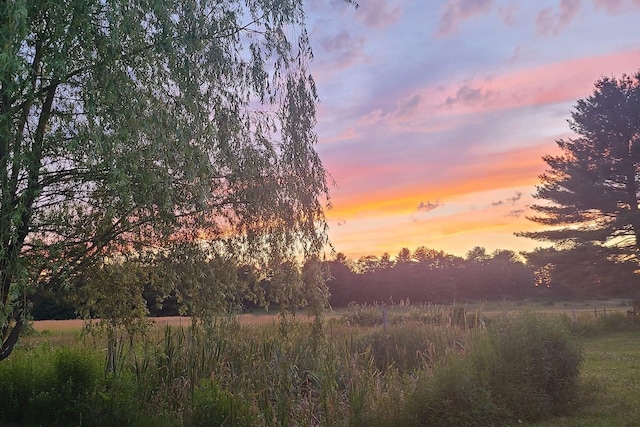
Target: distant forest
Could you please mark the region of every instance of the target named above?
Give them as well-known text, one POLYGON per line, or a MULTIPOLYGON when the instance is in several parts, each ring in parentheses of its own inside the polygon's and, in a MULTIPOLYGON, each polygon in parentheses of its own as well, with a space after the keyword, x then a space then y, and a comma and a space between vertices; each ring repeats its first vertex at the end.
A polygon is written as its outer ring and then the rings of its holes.
POLYGON ((393 259, 386 253, 382 257, 366 256, 354 261, 348 260, 343 254, 337 254, 336 259, 326 263, 330 273, 330 278, 327 283, 331 294, 330 302, 333 307, 345 307, 351 302, 362 304, 382 303, 396 304, 402 301, 414 303, 446 303, 485 300, 520 300, 530 298, 570 298, 574 296, 572 290, 556 284, 541 283, 537 280, 534 269, 524 263, 520 255, 510 250, 497 250, 489 255, 483 247, 477 247, 470 251, 465 258, 426 248, 421 246, 412 253, 405 248, 393 259))
MULTIPOLYGON (((405 248, 392 258, 387 252, 381 256, 368 255, 353 261, 340 252, 332 259, 323 262, 331 308, 347 307, 350 303, 367 304, 433 303, 444 304, 458 302, 537 299, 542 300, 574 299, 585 295, 577 295, 575 287, 567 287, 559 283, 541 281, 533 267, 527 265, 519 254, 510 250, 497 250, 489 254, 484 247, 477 247, 468 252, 464 258, 436 250, 421 247, 412 252, 405 248)), ((52 299, 44 298, 34 310, 34 319, 77 318, 72 306, 52 299)), ((170 295, 159 307, 156 303, 157 294, 148 288, 144 293, 150 316, 179 316, 180 304, 174 295, 170 295)), ((272 287, 269 279, 263 279, 255 284, 264 292, 264 299, 269 302, 272 287)), ((239 301, 245 310, 257 309, 260 305, 250 297, 239 301)), ((593 288, 590 297, 614 297, 606 289, 612 289, 604 285, 599 292, 593 288)), ((240 268, 237 273, 241 281, 244 269, 240 268)))

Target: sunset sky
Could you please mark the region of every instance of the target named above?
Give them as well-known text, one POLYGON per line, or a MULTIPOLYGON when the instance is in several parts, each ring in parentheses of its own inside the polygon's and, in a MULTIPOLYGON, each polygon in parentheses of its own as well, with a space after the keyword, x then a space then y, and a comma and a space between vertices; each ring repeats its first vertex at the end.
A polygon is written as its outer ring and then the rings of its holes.
POLYGON ((530 250, 541 243, 514 236, 514 232, 536 229, 526 218, 538 178, 545 168, 542 155, 556 152, 555 139, 573 136, 566 122, 577 99, 591 95, 595 81, 601 77, 634 73, 640 69, 640 0, 441 0, 359 0, 358 10, 340 0, 312 0, 307 4, 308 26, 315 56, 312 68, 321 100, 318 111, 319 154, 336 183, 331 192, 333 208, 328 212, 329 236, 336 250, 356 259, 363 255, 397 254, 402 247, 424 246, 463 256, 475 246, 484 246, 489 252, 497 249, 530 250))

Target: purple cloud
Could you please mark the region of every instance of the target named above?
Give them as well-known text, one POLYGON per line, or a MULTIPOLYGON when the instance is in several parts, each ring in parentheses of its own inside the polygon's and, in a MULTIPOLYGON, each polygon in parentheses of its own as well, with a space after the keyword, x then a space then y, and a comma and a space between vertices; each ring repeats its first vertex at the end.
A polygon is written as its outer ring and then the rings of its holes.
POLYGON ((457 91, 454 97, 448 96, 444 103, 447 106, 452 106, 458 104, 467 105, 477 105, 485 102, 489 100, 493 94, 493 92, 489 90, 483 92, 482 88, 475 88, 465 82, 457 91))
POLYGON ((499 15, 500 15, 504 23, 510 27, 516 25, 516 18, 517 6, 515 2, 511 2, 506 6, 500 7, 499 11, 499 15))
POLYGON ((364 22, 367 27, 380 29, 395 24, 402 16, 403 9, 401 5, 390 5, 388 0, 370 0, 366 2, 359 3, 359 6, 357 15, 364 22))
POLYGON ((596 9, 604 9, 610 15, 621 14, 640 8, 640 0, 633 0, 629 1, 625 0, 593 0, 596 9))
POLYGON ((510 198, 506 200, 511 201, 512 204, 514 204, 520 200, 522 198, 523 194, 521 191, 518 191, 510 198))
POLYGON ((558 34, 570 24, 577 15, 580 9, 581 4, 581 0, 561 0, 559 6, 559 11, 554 13, 553 8, 545 8, 538 13, 536 20, 537 34, 543 36, 554 36, 558 34))
POLYGON ((363 49, 364 45, 364 41, 362 37, 353 37, 345 30, 343 30, 338 33, 329 35, 323 38, 320 43, 323 49, 328 53, 332 63, 332 67, 345 68, 364 57, 363 49))
POLYGON ((606 10, 610 14, 621 12, 624 4, 624 0, 593 0, 594 5, 598 8, 602 8, 606 10))
POLYGON ((505 204, 505 203, 509 202, 513 205, 515 205, 523 196, 523 192, 519 191, 516 191, 513 196, 505 199, 492 202, 491 201, 491 206, 494 207, 500 206, 505 204))
POLYGON ((420 203, 417 208, 418 213, 419 212, 429 212, 443 206, 440 202, 436 200, 436 202, 432 203, 430 201, 424 202, 420 202, 420 203))
POLYGON ((418 109, 421 103, 421 97, 420 93, 415 93, 409 97, 401 100, 397 102, 397 108, 394 112, 394 116, 399 117, 405 117, 409 116, 418 109))
POLYGON ((505 217, 509 217, 518 218, 524 214, 525 210, 523 209, 515 209, 513 210, 512 210, 505 215, 505 217))
POLYGON ((449 0, 443 7, 444 11, 440 19, 436 36, 443 37, 449 36, 455 32, 460 23, 476 15, 487 13, 490 9, 493 0, 449 0))

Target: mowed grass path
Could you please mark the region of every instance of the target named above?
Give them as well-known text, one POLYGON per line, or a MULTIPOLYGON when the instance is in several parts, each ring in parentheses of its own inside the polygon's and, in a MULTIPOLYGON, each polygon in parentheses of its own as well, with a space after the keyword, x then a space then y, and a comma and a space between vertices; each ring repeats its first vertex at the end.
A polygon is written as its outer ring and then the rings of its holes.
POLYGON ((584 346, 585 361, 581 370, 584 387, 583 401, 574 414, 570 416, 553 419, 535 425, 539 427, 564 426, 573 427, 597 427, 640 426, 640 331, 608 334, 592 338, 584 338, 580 340, 584 346))

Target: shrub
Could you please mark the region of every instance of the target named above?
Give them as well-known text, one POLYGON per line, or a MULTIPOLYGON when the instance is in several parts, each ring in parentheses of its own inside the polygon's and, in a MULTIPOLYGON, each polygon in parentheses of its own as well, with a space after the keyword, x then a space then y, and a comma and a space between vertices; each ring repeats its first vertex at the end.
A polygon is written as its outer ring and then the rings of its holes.
POLYGON ((53 389, 54 383, 52 374, 51 352, 50 348, 42 346, 29 352, 17 348, 11 356, 0 364, 0 401, 2 405, 1 417, 2 422, 15 423, 19 425, 26 424, 28 420, 34 416, 31 405, 34 400, 42 400, 43 394, 53 389))
POLYGON ((361 305, 354 303, 350 303, 348 311, 344 314, 344 318, 350 325, 371 326, 381 325, 383 322, 383 316, 380 306, 361 305))
POLYGON ((368 350, 372 356, 375 366, 379 371, 384 372, 391 368, 396 368, 400 373, 404 373, 425 367, 442 358, 447 350, 461 345, 465 338, 465 333, 456 327, 435 327, 418 324, 391 325, 387 330, 378 329, 366 334, 361 335, 356 341, 356 349, 361 352, 368 350))
POLYGON ((54 351, 47 346, 41 346, 28 351, 17 351, 6 361, 0 364, 0 401, 3 405, 2 422, 32 425, 78 425, 82 419, 82 412, 88 408, 87 398, 94 392, 102 371, 100 357, 91 351, 77 348, 63 348, 54 351))
POLYGON ((518 419, 535 420, 551 415, 561 413, 575 399, 579 384, 579 370, 583 360, 582 350, 571 336, 565 325, 554 318, 531 314, 524 314, 519 316, 501 318, 493 324, 488 332, 489 348, 493 353, 490 364, 476 356, 476 369, 485 371, 491 390, 502 406, 518 419))
POLYGON ((500 410, 492 398, 491 392, 484 380, 478 373, 469 359, 459 357, 450 353, 446 360, 435 366, 431 375, 426 375, 418 382, 416 390, 407 412, 415 414, 411 425, 440 426, 481 426, 494 425, 502 419, 500 410))
POLYGON ((242 426, 251 426, 252 423, 249 405, 242 399, 227 391, 221 389, 219 385, 212 381, 204 381, 194 390, 192 406, 192 418, 191 425, 196 426, 221 426, 225 425, 242 426))
POLYGON ((570 335, 564 323, 552 318, 526 314, 521 316, 507 317, 496 320, 486 334, 477 334, 461 353, 450 352, 444 361, 433 366, 431 374, 422 377, 408 403, 407 411, 415 414, 414 425, 446 426, 459 425, 490 425, 511 420, 535 421, 551 415, 559 414, 567 409, 579 390, 579 371, 582 361, 582 352, 570 335))
POLYGON ((54 372, 56 389, 68 394, 68 397, 76 397, 81 394, 85 394, 93 388, 100 376, 101 370, 101 361, 96 357, 95 353, 86 349, 70 348, 63 347, 55 353, 54 364, 54 372))

